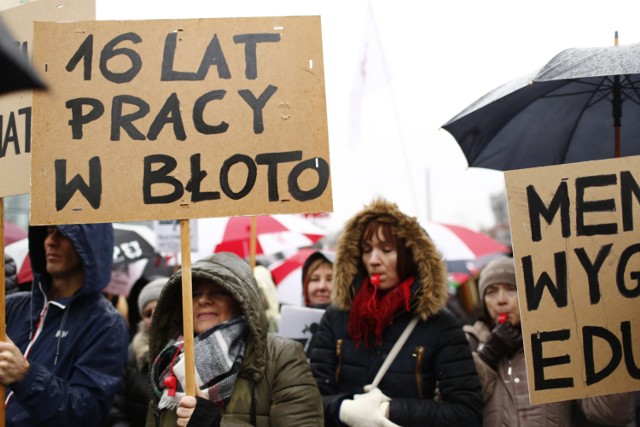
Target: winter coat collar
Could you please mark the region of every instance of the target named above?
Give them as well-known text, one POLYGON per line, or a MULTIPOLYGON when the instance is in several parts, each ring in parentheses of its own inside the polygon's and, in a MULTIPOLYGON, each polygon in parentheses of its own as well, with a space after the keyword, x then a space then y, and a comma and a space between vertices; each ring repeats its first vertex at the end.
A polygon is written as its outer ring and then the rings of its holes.
POLYGON ((333 303, 339 308, 346 310, 350 308, 356 291, 361 285, 366 273, 361 260, 360 238, 365 227, 372 220, 381 216, 393 218, 392 230, 396 235, 406 240, 407 246, 411 249, 417 269, 416 281, 412 287, 411 311, 425 319, 434 314, 446 305, 448 295, 446 269, 442 256, 415 217, 411 217, 401 212, 396 204, 387 201, 383 199, 376 199, 350 219, 345 226, 337 245, 336 260, 334 266, 333 289, 333 303))

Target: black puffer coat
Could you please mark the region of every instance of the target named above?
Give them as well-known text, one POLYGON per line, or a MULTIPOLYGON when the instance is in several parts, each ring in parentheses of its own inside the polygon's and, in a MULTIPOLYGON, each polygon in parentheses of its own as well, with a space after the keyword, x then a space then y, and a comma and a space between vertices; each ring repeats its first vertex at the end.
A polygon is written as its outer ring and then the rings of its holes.
POLYGON ((353 218, 346 226, 338 244, 336 263, 334 267, 334 306, 327 309, 317 333, 315 347, 311 355, 312 370, 323 395, 326 425, 340 425, 339 411, 342 401, 363 392, 363 387, 371 383, 391 348, 413 316, 419 316, 420 320, 380 383, 379 389, 390 398, 389 419, 400 426, 473 426, 482 424, 482 401, 481 388, 468 344, 460 325, 453 315, 444 308, 447 298, 446 271, 440 255, 415 219, 402 214, 395 205, 382 200, 376 200, 353 218), (406 240, 417 266, 416 279, 411 289, 411 313, 400 310, 393 322, 382 334, 383 343, 378 347, 368 348, 363 345, 357 349, 347 330, 351 303, 364 278, 364 267, 361 261, 360 238, 363 229, 372 219, 381 215, 393 218, 393 232, 406 240))

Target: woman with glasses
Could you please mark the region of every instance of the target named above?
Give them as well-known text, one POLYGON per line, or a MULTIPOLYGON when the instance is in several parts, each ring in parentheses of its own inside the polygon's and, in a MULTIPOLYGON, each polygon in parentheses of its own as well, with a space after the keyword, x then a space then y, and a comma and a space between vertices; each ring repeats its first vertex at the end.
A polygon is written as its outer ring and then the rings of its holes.
POLYGON ((221 252, 197 261, 191 265, 194 370, 195 396, 185 395, 186 371, 184 349, 182 299, 182 270, 175 271, 159 300, 150 331, 150 353, 153 359, 150 375, 154 397, 147 416, 147 425, 166 426, 260 426, 324 426, 321 397, 300 344, 268 332, 269 325, 255 277, 246 261, 232 253, 221 252))

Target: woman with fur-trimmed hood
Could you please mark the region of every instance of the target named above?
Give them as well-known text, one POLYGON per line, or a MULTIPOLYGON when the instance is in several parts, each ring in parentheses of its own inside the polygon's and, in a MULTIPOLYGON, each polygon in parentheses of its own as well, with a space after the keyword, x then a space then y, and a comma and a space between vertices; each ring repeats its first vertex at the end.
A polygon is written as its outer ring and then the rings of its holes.
POLYGON ((182 329, 182 269, 174 273, 160 295, 153 317, 150 333, 150 354, 153 360, 150 374, 154 396, 147 418, 147 426, 171 426, 182 425, 197 426, 274 426, 322 426, 323 420, 320 394, 309 368, 303 348, 299 343, 268 333, 268 322, 255 278, 246 262, 234 254, 222 252, 208 257, 192 264, 193 312, 195 341, 194 350, 197 390, 198 397, 183 396, 184 368, 182 329))
POLYGON ((415 219, 402 213, 395 204, 377 198, 347 222, 338 244, 334 273, 333 306, 329 307, 320 324, 311 358, 312 370, 323 396, 325 425, 412 426, 473 426, 482 424, 482 399, 480 386, 473 360, 459 322, 445 307, 447 296, 446 267, 433 243, 415 219), (375 389, 371 384, 394 344, 415 316, 419 321, 375 389))

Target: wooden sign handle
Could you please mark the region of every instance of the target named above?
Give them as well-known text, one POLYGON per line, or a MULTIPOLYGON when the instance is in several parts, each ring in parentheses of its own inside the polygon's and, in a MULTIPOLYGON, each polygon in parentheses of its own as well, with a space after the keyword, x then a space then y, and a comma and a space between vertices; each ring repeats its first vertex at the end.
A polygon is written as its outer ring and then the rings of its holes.
POLYGON ((190 235, 190 219, 180 219, 180 226, 181 237, 182 281, 183 321, 185 373, 186 382, 185 387, 185 394, 191 396, 196 396, 195 371, 194 344, 194 333, 193 316, 192 293, 191 258, 190 235))

